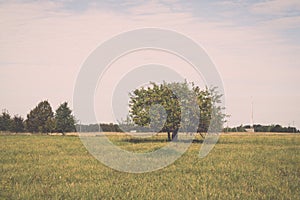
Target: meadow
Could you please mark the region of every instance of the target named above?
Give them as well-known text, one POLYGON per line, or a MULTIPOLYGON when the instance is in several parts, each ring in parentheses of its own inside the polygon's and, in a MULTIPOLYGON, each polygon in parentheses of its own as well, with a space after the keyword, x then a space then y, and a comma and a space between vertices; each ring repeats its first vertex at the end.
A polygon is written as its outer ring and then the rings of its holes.
MULTIPOLYGON (((82 144, 78 136, 16 136, 4 135, 0 136, 0 199, 300 199, 300 134, 267 135, 263 134, 247 135, 234 135, 222 135, 214 148, 207 157, 200 159, 198 155, 201 144, 201 138, 194 142, 183 156, 171 165, 163 169, 149 173, 133 174, 116 171, 107 167, 95 159, 89 153, 82 144)), ((135 151, 150 151, 166 144, 166 136, 162 135, 140 141, 131 139, 127 136, 115 135, 109 137, 115 143, 128 150, 135 151)))

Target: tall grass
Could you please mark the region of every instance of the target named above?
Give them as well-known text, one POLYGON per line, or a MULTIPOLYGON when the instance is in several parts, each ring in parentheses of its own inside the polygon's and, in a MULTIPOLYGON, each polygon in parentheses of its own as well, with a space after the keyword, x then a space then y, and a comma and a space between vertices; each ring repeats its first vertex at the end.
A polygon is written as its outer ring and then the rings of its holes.
MULTIPOLYGON (((198 152, 201 145, 201 141, 193 143, 187 152, 170 166, 158 171, 140 174, 134 174, 119 172, 105 166, 93 158, 84 147, 78 137, 46 136, 0 136, 0 158, 1 162, 0 173, 0 199, 299 199, 300 195, 300 135, 274 135, 266 136, 262 135, 250 136, 222 136, 215 147, 208 156, 203 159, 198 159, 198 152)), ((122 136, 110 136, 111 140, 125 149, 140 152, 154 150, 166 144, 165 138, 161 136, 155 137, 150 140, 139 141, 122 136)))

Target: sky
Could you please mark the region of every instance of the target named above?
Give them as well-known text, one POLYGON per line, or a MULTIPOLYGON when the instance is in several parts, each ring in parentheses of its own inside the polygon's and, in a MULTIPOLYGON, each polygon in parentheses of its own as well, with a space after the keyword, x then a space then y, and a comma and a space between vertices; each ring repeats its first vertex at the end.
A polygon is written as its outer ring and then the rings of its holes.
MULTIPOLYGON (((181 33, 197 42, 206 52, 216 67, 222 79, 224 90, 226 113, 230 116, 228 120, 229 126, 251 123, 251 106, 253 102, 253 123, 291 125, 300 128, 300 89, 299 85, 300 63, 300 0, 234 1, 206 1, 202 0, 186 1, 169 0, 139 1, 82 1, 78 0, 52 1, 22 1, 0 1, 0 89, 1 93, 0 104, 0 110, 8 110, 11 115, 19 114, 23 117, 42 100, 49 100, 54 110, 65 100, 73 107, 73 93, 77 77, 84 62, 97 47, 114 36, 127 31, 147 27, 153 27, 175 31, 181 33)), ((142 65, 149 58, 157 58, 157 52, 153 53, 145 51, 141 54, 131 55, 131 59, 123 60, 123 66, 132 63, 142 65), (140 62, 135 63, 138 58, 140 62)), ((114 116, 96 105, 98 111, 104 116, 101 120, 105 122, 115 121, 114 116)), ((169 57, 165 55, 159 56, 161 62, 167 61, 169 57)), ((182 64, 183 71, 189 67, 182 64)), ((118 77, 112 74, 118 71, 112 71, 111 77, 118 77)))

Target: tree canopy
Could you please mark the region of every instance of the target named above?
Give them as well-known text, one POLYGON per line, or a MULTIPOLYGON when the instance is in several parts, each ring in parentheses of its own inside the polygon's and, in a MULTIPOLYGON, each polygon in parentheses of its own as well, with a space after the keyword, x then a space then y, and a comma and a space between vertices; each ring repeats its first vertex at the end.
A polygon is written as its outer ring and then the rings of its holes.
POLYGON ((27 116, 27 118, 25 122, 26 124, 26 129, 30 132, 40 132, 44 133, 51 132, 51 131, 47 125, 46 122, 53 118, 54 114, 51 107, 49 102, 46 100, 44 101, 42 101, 32 110, 30 112, 27 116))
POLYGON ((11 117, 9 113, 7 111, 3 111, 1 115, 0 116, 0 130, 3 131, 9 131, 11 129, 12 123, 11 117))
POLYGON ((56 111, 55 118, 56 127, 56 131, 60 132, 64 134, 66 133, 64 132, 72 132, 76 131, 75 124, 75 118, 72 114, 72 111, 68 106, 67 102, 65 102, 61 104, 56 111))
POLYGON ((27 131, 33 133, 42 133, 59 132, 63 133, 76 131, 75 126, 75 122, 76 122, 75 118, 72 114, 72 110, 68 106, 67 101, 61 104, 56 111, 55 116, 50 104, 47 100, 39 102, 37 106, 32 109, 27 115, 25 122, 21 116, 15 115, 12 119, 9 113, 5 109, 0 116, 0 131, 9 132, 15 132, 15 133, 27 131))
POLYGON ((223 108, 217 104, 220 104, 221 95, 216 92, 216 88, 210 89, 206 88, 202 90, 193 83, 189 83, 185 82, 167 83, 158 84, 151 82, 149 86, 137 89, 130 93, 130 102, 129 104, 130 108, 129 115, 131 119, 136 125, 149 127, 154 131, 164 131, 168 132, 168 139, 171 140, 171 136, 170 133, 172 133, 172 140, 176 137, 179 129, 186 132, 208 132, 209 127, 213 130, 221 130, 224 120, 225 115, 222 112, 223 108))
POLYGON ((15 115, 13 119, 12 120, 11 130, 9 131, 17 133, 22 132, 26 131, 25 130, 24 123, 24 119, 20 116, 15 115))

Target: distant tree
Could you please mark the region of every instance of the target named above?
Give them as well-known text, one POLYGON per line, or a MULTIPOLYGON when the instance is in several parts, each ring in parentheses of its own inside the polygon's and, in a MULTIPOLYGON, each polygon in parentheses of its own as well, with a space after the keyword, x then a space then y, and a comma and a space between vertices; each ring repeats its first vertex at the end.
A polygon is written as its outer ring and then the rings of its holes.
POLYGON ((133 131, 137 131, 134 123, 129 115, 128 116, 127 114, 126 119, 122 119, 119 121, 118 122, 118 126, 117 124, 119 131, 117 132, 122 131, 120 132, 126 131, 124 132, 129 132, 135 130, 133 131))
POLYGON ((257 124, 255 125, 254 123, 253 127, 255 132, 267 132, 265 127, 259 124, 257 124))
POLYGON ((1 115, 0 116, 0 131, 10 131, 12 123, 12 120, 10 114, 9 115, 8 111, 3 111, 1 115))
POLYGON ((282 127, 280 126, 282 125, 277 125, 279 124, 276 125, 271 128, 271 132, 284 132, 282 127))
POLYGON ((24 119, 20 116, 15 115, 13 119, 12 118, 12 123, 10 131, 13 132, 17 133, 21 132, 24 132, 25 130, 24 123, 24 119))
POLYGON ((240 126, 236 128, 237 132, 246 132, 246 128, 242 125, 240 125, 240 126))
MULTIPOLYGON (((78 125, 77 123, 77 127, 76 130, 80 132, 98 132, 100 131, 99 124, 92 124, 86 125, 80 124, 78 125)), ((105 131, 104 129, 103 131, 105 131)))
POLYGON ((298 130, 294 127, 289 127, 291 126, 287 127, 286 132, 292 133, 296 133, 297 131, 298 130))
POLYGON ((56 131, 61 132, 64 136, 66 132, 72 132, 76 131, 75 124, 75 118, 72 114, 72 111, 68 106, 67 102, 65 102, 61 104, 56 111, 55 117, 56 127, 56 131))
MULTIPOLYGON (((295 133, 300 131, 295 128, 296 127, 289 127, 291 126, 286 127, 282 127, 282 126, 278 124, 276 125, 268 125, 254 124, 253 127, 255 132, 280 132, 295 133)), ((245 129, 252 127, 249 125, 244 125, 246 126, 241 125, 238 127, 229 128, 228 131, 234 132, 238 131, 239 132, 243 132, 247 131, 245 129)))
POLYGON ((50 105, 48 101, 46 100, 41 102, 32 110, 30 112, 27 116, 27 118, 25 122, 27 131, 34 133, 40 132, 45 133, 53 131, 46 125, 48 123, 46 122, 50 120, 53 118, 54 114, 50 105))

